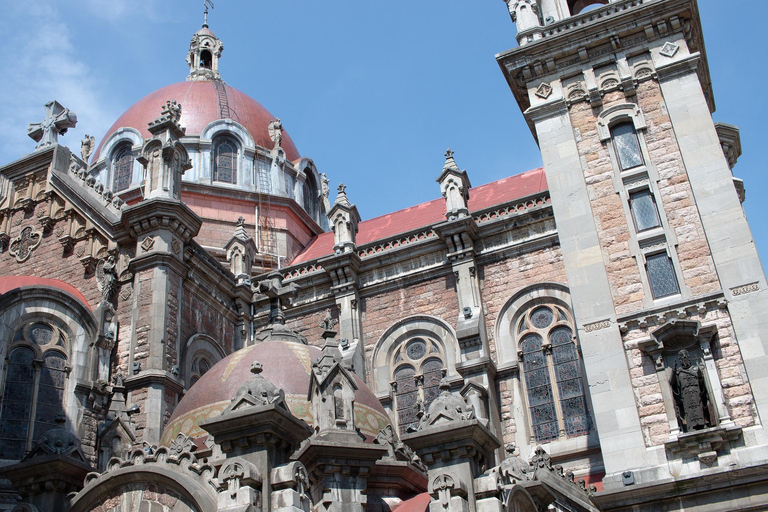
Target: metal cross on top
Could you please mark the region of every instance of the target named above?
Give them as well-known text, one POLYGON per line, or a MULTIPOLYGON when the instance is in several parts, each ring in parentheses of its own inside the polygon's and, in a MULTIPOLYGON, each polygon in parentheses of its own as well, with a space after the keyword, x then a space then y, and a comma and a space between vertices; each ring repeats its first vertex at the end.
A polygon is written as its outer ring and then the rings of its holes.
POLYGON ((36 150, 58 143, 58 135, 64 135, 69 128, 75 128, 77 121, 77 117, 75 113, 64 107, 56 101, 50 101, 45 105, 46 113, 46 117, 41 123, 31 123, 28 127, 28 135, 34 140, 39 143, 36 147, 36 150))
POLYGON ((214 3, 210 0, 204 0, 204 20, 203 27, 206 28, 208 27, 207 17, 209 6, 212 10, 214 7, 214 3))
POLYGON ((265 280, 259 281, 257 289, 258 294, 254 298, 258 307, 269 300, 270 310, 268 321, 269 324, 279 324, 284 325, 285 321, 285 315, 282 309, 291 305, 291 299, 296 296, 298 288, 296 284, 292 283, 286 286, 282 285, 283 277, 279 271, 274 271, 267 275, 265 280))

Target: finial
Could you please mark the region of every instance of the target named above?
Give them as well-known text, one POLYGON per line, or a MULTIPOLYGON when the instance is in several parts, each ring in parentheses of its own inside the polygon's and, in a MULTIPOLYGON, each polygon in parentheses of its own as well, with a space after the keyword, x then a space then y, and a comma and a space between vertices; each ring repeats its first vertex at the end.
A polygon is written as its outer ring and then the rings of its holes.
POLYGON ((250 369, 251 373, 258 375, 258 374, 262 373, 263 369, 263 365, 259 362, 257 360, 253 360, 252 364, 250 369))
POLYGON ((447 159, 452 158, 454 154, 454 150, 453 152, 450 148, 448 148, 444 155, 446 158, 447 159))
POLYGON ((337 189, 339 193, 345 193, 346 186, 342 183, 340 183, 337 189))
POLYGON ((204 0, 204 22, 202 26, 204 28, 208 28, 209 26, 207 20, 208 10, 209 6, 210 8, 214 8, 214 3, 210 0, 204 0))
POLYGON ((237 226, 243 226, 245 222, 245 220, 243 216, 239 216, 237 220, 237 226))

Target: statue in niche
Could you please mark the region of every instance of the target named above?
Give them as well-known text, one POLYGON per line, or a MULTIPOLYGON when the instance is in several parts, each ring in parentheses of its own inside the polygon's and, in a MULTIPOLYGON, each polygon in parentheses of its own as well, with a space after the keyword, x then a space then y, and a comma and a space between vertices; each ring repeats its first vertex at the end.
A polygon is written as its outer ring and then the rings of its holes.
POLYGON ((673 391, 677 418, 682 430, 687 432, 704 429, 712 426, 709 411, 709 399, 703 375, 698 365, 694 365, 687 350, 680 350, 673 371, 671 382, 671 387, 673 391))

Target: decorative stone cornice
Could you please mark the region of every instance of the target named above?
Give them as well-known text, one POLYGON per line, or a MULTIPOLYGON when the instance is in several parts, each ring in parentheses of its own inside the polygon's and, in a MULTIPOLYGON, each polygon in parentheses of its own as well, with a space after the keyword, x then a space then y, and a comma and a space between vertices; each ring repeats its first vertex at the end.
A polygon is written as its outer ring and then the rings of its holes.
POLYGON ((166 230, 176 235, 185 243, 198 234, 203 220, 185 204, 177 200, 166 198, 152 198, 123 209, 123 224, 129 231, 132 238, 137 241, 142 235, 158 230, 166 230))

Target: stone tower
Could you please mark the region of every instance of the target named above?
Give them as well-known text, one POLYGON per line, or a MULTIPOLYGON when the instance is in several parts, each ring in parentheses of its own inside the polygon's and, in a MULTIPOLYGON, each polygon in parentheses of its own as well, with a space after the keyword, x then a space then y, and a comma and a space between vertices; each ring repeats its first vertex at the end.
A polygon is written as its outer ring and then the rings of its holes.
MULTIPOLYGON (((696 0, 507 0, 508 9, 517 26, 519 47, 500 54, 496 58, 542 152, 570 289, 604 467, 606 491, 620 491, 604 498, 603 506, 620 506, 636 486, 691 482, 691 491, 681 493, 683 504, 695 508, 686 496, 697 492, 696 475, 709 474, 718 482, 726 469, 760 466, 767 436, 757 419, 768 412, 768 388, 764 371, 768 346, 766 281, 732 175, 734 142, 738 147, 737 129, 723 130, 713 123, 714 101, 696 0), (698 376, 696 395, 678 378, 685 367, 698 376), (706 419, 693 421, 688 412, 702 405, 706 419)), ((659 495, 647 491, 633 503, 660 500, 659 495)))

